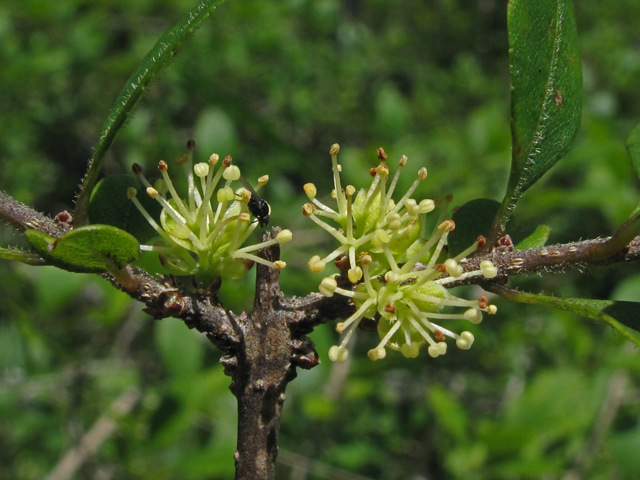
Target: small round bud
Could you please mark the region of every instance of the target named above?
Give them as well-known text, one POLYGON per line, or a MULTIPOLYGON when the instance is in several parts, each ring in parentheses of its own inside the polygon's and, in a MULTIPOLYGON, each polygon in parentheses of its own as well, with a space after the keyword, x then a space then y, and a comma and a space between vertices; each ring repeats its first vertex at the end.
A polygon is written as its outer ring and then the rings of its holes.
POLYGON ((223 173, 223 177, 225 180, 229 180, 234 181, 239 179, 241 175, 240 168, 235 165, 230 165, 223 173))
POLYGON ((156 189, 152 187, 148 187, 146 190, 147 194, 152 198, 155 199, 159 193, 156 189))
POLYGON ((216 192, 216 196, 219 203, 223 203, 224 202, 233 200, 235 198, 235 194, 232 188, 230 187, 225 187, 220 189, 216 192))
POLYGON ((408 199, 405 203, 405 208, 407 209, 407 213, 412 216, 416 217, 421 213, 419 207, 417 203, 414 199, 408 199))
POLYGON ((497 307, 494 305, 489 305, 486 311, 489 315, 494 315, 496 312, 497 314, 497 307))
POLYGON ((479 324, 482 320, 482 313, 479 309, 475 308, 470 308, 464 312, 464 318, 472 323, 477 324, 479 324))
POLYGON ((212 167, 216 165, 218 162, 220 157, 219 156, 217 153, 213 153, 210 157, 209 159, 209 163, 212 167))
POLYGON ((339 153, 340 149, 340 145, 336 143, 332 145, 330 149, 330 154, 332 155, 336 155, 339 153))
POLYGON ((497 269, 492 262, 488 260, 485 260, 480 263, 480 269, 482 273, 485 278, 492 278, 496 277, 498 272, 497 269))
POLYGON ((316 186, 312 183, 306 183, 303 188, 305 192, 309 199, 311 199, 311 200, 315 198, 317 194, 317 190, 316 186))
POLYGON ((285 229, 281 231, 280 231, 276 237, 276 241, 277 240, 279 244, 289 243, 292 239, 292 233, 289 229, 285 229))
POLYGON ((330 360, 334 362, 340 363, 344 363, 348 359, 349 353, 347 349, 342 347, 336 346, 332 346, 329 350, 328 355, 330 360))
POLYGON ((386 354, 386 350, 385 349, 381 347, 382 348, 370 349, 367 354, 370 359, 375 361, 381 359, 385 358, 386 354))
POLYGON ((385 273, 384 278, 387 283, 389 283, 393 284, 398 283, 399 279, 399 275, 393 271, 389 271, 385 273))
POLYGON ((401 216, 396 213, 392 213, 394 214, 389 214, 387 217, 388 228, 393 231, 397 231, 398 230, 402 227, 401 216))
POLYGON ((134 198, 137 194, 137 190, 135 188, 131 187, 130 186, 127 190, 127 198, 130 199, 134 198))
POLYGON ((431 199, 424 199, 419 203, 420 211, 421 214, 429 213, 435 209, 435 202, 431 199))
POLYGON ((356 190, 354 186, 350 185, 348 185, 345 190, 346 195, 348 196, 352 196, 355 194, 356 190))
POLYGON ((281 270, 285 268, 286 266, 286 262, 279 260, 278 260, 274 262, 274 267, 279 270, 281 270))
POLYGON ((447 259, 444 263, 447 273, 453 277, 456 278, 460 277, 464 271, 462 267, 453 259, 447 259))
POLYGON ((348 278, 350 282, 354 284, 358 282, 362 279, 363 274, 362 269, 358 266, 355 267, 348 270, 348 278))
POLYGON ((194 166, 194 172, 199 178, 203 178, 207 176, 209 172, 210 167, 208 163, 199 163, 195 165, 194 166))
POLYGON ((315 273, 319 273, 323 271, 326 265, 327 264, 323 261, 321 259, 317 254, 310 259, 308 263, 308 267, 311 271, 315 273))
POLYGON ((333 297, 336 287, 337 289, 337 284, 336 280, 332 277, 325 277, 322 281, 319 287, 319 292, 323 294, 324 296, 329 297, 333 297))
POLYGON ((472 333, 464 330, 456 340, 457 347, 463 350, 467 350, 470 349, 474 341, 474 337, 472 333))
POLYGON ((439 356, 440 354, 438 346, 437 345, 439 344, 433 344, 428 347, 428 354, 432 357, 434 358, 439 356))

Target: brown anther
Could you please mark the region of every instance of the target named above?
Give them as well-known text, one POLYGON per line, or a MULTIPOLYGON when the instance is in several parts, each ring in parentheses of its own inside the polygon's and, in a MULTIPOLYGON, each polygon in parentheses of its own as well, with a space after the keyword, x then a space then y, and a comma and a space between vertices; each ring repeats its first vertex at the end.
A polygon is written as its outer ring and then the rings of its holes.
POLYGON ((479 300, 478 301, 478 306, 480 309, 484 309, 488 307, 489 304, 486 296, 481 296, 479 300))
POLYGON ((135 175, 139 175, 143 173, 143 167, 136 163, 135 162, 132 166, 132 171, 135 175))
POLYGON ((167 171, 168 169, 168 164, 163 160, 161 160, 158 165, 158 169, 161 171, 167 171))
POLYGON ((479 249, 483 248, 486 244, 486 239, 485 237, 481 235, 476 240, 477 248, 479 249))
POLYGON ((384 161, 387 159, 387 155, 382 147, 381 147, 377 149, 377 155, 379 160, 384 161))
POLYGON ((434 266, 434 270, 441 273, 446 273, 447 269, 447 267, 443 264, 437 264, 434 266))
POLYGON ((438 229, 443 231, 445 232, 449 232, 455 229, 455 222, 452 220, 444 220, 438 227, 438 229))
POLYGON ((229 155, 225 157, 222 163, 223 166, 225 167, 229 167, 232 163, 232 157, 229 155))
POLYGON ((316 212, 315 211, 316 209, 314 205, 310 203, 307 203, 302 206, 302 212, 304 216, 309 216, 316 212))
POLYGON ((434 330, 433 334, 434 334, 435 339, 439 342, 441 342, 445 340, 445 335, 439 330, 434 330))
POLYGON ((186 146, 189 151, 193 151, 194 150, 196 145, 195 141, 191 139, 190 141, 189 139, 186 145, 186 146))
POLYGON ((377 169, 375 168, 371 168, 369 173, 372 177, 376 177, 375 176, 377 172, 377 169))
POLYGON ((396 308, 394 305, 388 304, 384 307, 384 310, 389 313, 393 314, 396 312, 396 308))

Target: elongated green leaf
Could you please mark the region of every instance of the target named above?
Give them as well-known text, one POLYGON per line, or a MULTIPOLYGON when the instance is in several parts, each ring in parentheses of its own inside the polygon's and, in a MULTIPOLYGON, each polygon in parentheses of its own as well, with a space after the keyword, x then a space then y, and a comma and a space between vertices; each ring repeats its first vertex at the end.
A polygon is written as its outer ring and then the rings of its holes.
POLYGON ((582 100, 582 75, 574 13, 571 0, 510 0, 508 7, 508 23, 510 50, 511 94, 512 164, 506 195, 493 227, 497 230, 496 237, 501 235, 508 219, 519 197, 567 152, 577 132, 581 120, 582 100))
POLYGON ((515 291, 495 285, 488 288, 493 292, 512 301, 540 305, 576 313, 610 326, 635 344, 640 346, 640 303, 634 302, 603 300, 579 299, 564 299, 515 291))
POLYGON ((25 236, 36 252, 51 264, 68 271, 83 273, 100 273, 119 269, 136 259, 139 253, 139 243, 133 236, 124 231, 111 226, 103 225, 92 225, 90 226, 77 228, 57 239, 36 230, 25 230, 25 236))
POLYGON ((534 231, 533 233, 519 243, 515 248, 521 250, 541 247, 545 245, 548 239, 551 229, 548 225, 539 225, 534 231))
POLYGON ((141 97, 149 85, 173 58, 183 44, 203 22, 217 6, 225 0, 203 0, 170 30, 164 34, 147 54, 142 63, 129 78, 110 112, 102 131, 90 162, 88 171, 83 182, 82 191, 78 199, 74 216, 76 225, 81 226, 85 223, 91 193, 98 180, 104 159, 118 132, 131 116, 141 97))
POLYGON ((18 261, 26 264, 33 265, 45 265, 46 263, 37 255, 33 253, 29 252, 25 252, 21 250, 13 248, 4 248, 0 247, 0 259, 8 260, 13 261, 18 261))
POLYGON ((640 122, 632 130, 628 136, 626 141, 626 145, 630 158, 632 165, 640 178, 640 122))

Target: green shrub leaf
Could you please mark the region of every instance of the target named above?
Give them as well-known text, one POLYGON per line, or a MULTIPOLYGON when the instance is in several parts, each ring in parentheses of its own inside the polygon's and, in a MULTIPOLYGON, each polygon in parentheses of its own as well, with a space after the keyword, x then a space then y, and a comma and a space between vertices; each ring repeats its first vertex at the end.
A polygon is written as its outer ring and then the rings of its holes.
POLYGON ((605 300, 579 299, 575 298, 564 299, 541 295, 536 295, 517 291, 496 285, 488 286, 489 290, 503 297, 515 302, 541 305, 562 310, 573 312, 610 326, 635 344, 640 346, 640 303, 636 302, 605 300))
POLYGON ((512 160, 510 176, 506 194, 496 221, 496 237, 501 236, 507 221, 519 197, 559 160, 566 154, 577 132, 581 120, 582 100, 582 75, 574 13, 571 0, 511 0, 508 6, 508 24, 510 51, 512 134, 512 160))
POLYGON ((519 250, 522 250, 541 247, 545 245, 547 241, 550 234, 551 228, 547 225, 540 225, 536 227, 533 233, 519 243, 515 248, 519 250))
POLYGON ((82 273, 99 273, 120 269, 137 258, 139 253, 139 244, 135 237, 124 231, 108 225, 92 225, 85 227, 81 227, 71 231, 62 237, 57 239, 37 230, 26 230, 25 235, 30 244, 39 255, 53 265, 68 271, 82 273))

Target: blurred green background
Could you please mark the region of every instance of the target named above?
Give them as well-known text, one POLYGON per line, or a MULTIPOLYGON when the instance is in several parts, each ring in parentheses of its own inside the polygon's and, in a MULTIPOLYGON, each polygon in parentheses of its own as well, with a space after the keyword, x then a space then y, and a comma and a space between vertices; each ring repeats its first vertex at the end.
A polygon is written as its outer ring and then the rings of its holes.
MULTIPOLYGON (((176 160, 190 137, 197 141, 196 158, 231 154, 249 180, 267 173, 272 177, 264 193, 273 208, 272 223, 294 230, 295 240, 282 251, 288 266, 282 276, 285 293, 303 295, 315 290, 320 279, 305 268, 308 257, 330 251, 329 240, 300 215, 303 183, 313 181, 322 195, 331 192, 329 146, 340 142, 345 181, 364 187, 378 147, 384 147, 392 161, 406 153, 410 163, 402 182, 407 187, 420 167, 427 166, 430 175, 414 196, 419 199, 453 193, 455 206, 478 197, 502 198, 509 165, 509 83, 505 1, 483 0, 229 0, 214 13, 152 87, 110 152, 105 174, 126 173, 134 161, 153 169, 159 159, 176 160)), ((612 331, 570 314, 498 301, 499 312, 476 328, 476 344, 469 352, 453 351, 444 357, 407 360, 395 352, 373 364, 365 355, 376 339, 360 333, 351 363, 301 371, 288 390, 281 434, 278 479, 640 479, 639 352, 612 331)), ((235 442, 235 402, 218 362, 221 352, 176 320, 154 321, 98 277, 0 262, 0 479, 44 479, 123 394, 139 392, 140 400, 70 479, 232 479, 235 442)), ((193 0, 85 1, 4 0, 0 5, 0 189, 50 215, 70 208, 103 122, 125 81, 155 41, 194 5, 193 0)), ((576 9, 584 71, 585 103, 582 127, 570 154, 524 196, 510 231, 517 241, 542 222, 552 227, 551 243, 609 235, 625 220, 640 198, 639 182, 626 157, 624 138, 640 117, 640 3, 635 0, 579 0, 576 9)), ((605 271, 593 271, 511 281, 520 288, 565 296, 640 301, 640 278, 636 264, 605 271)), ((221 298, 236 311, 251 307, 252 273, 244 282, 227 284, 221 298)), ((322 358, 338 337, 329 323, 312 334, 322 358)), ((2 226, 1 245, 25 245, 22 239, 2 226)))

